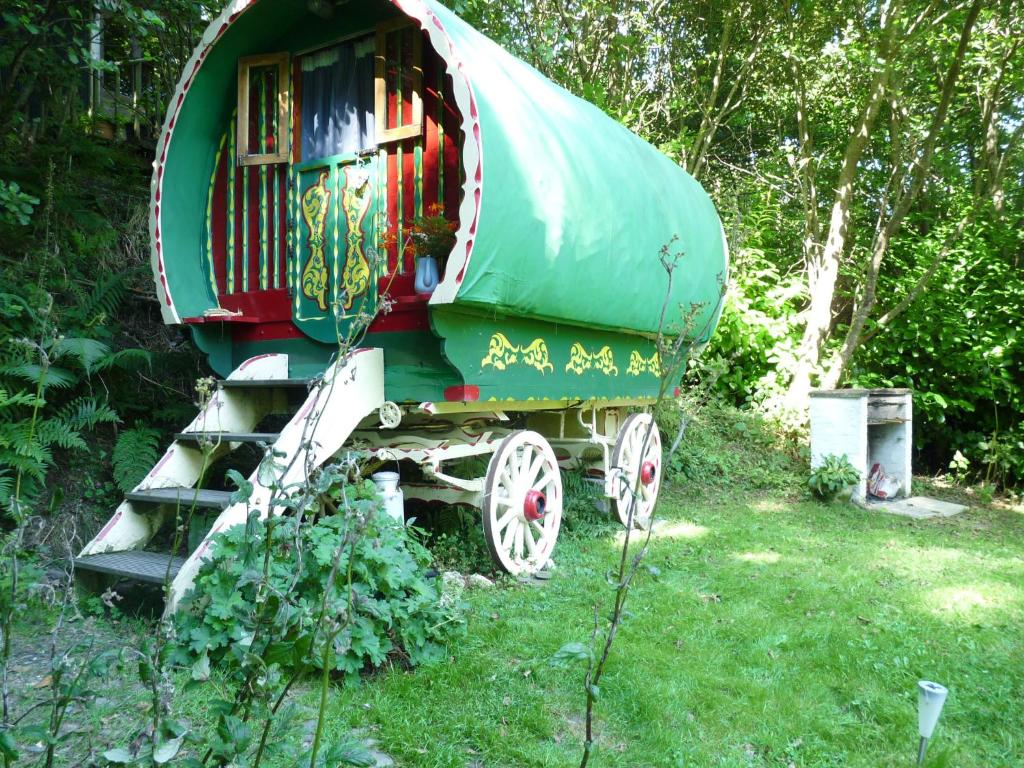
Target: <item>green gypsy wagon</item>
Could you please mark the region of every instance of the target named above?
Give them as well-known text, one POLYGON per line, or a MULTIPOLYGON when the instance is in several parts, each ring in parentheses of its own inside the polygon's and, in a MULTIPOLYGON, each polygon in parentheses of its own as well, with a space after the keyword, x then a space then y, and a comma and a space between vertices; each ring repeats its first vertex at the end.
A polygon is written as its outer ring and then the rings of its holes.
MULTIPOLYGON (((185 326, 222 380, 210 401, 77 558, 77 568, 155 580, 176 572, 171 604, 187 589, 214 533, 245 520, 246 504, 231 504, 229 493, 198 489, 208 442, 220 455, 246 442, 269 443, 290 468, 283 482, 293 482, 345 449, 358 447, 402 468, 404 498, 478 506, 493 559, 508 572, 530 574, 548 564, 558 534, 563 496, 559 467, 584 466, 624 516, 631 484, 641 474, 643 497, 635 516, 642 525, 657 499, 661 469, 661 439, 641 440, 651 417, 630 411, 653 401, 661 381, 655 338, 668 291, 670 318, 682 307, 698 308, 688 343, 706 343, 717 321, 726 267, 726 244, 716 211, 702 188, 673 162, 593 106, 571 95, 467 25, 435 0, 234 0, 204 34, 171 100, 154 165, 151 207, 152 265, 164 320, 185 326), (194 504, 219 511, 207 537, 186 559, 145 550, 177 506, 194 504), (671 284, 658 260, 659 249, 675 237, 685 256, 671 284), (452 462, 471 456, 490 457, 486 475, 468 480, 451 473, 452 462), (281 429, 259 431, 267 418, 285 411, 292 417, 281 429), (339 341, 358 331, 357 348, 338 358, 339 341), (444 248, 427 254, 421 245, 430 239, 444 248)), ((254 476, 253 505, 268 514, 270 493, 254 476)))

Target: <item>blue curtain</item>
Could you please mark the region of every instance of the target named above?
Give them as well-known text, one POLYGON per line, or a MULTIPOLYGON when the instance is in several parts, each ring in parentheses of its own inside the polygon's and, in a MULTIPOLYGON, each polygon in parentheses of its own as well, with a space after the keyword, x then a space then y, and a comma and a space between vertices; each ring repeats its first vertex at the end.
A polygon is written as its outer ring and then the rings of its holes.
POLYGON ((375 143, 374 102, 374 37, 344 43, 303 56, 301 60, 302 89, 301 94, 301 149, 303 161, 372 148, 375 143))

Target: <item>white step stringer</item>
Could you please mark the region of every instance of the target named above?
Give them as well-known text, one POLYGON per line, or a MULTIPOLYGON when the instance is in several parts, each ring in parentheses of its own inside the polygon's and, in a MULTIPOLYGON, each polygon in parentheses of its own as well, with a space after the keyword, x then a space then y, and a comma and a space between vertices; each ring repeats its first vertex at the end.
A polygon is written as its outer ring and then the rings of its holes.
MULTIPOLYGON (((283 468, 274 483, 279 489, 293 486, 336 454, 362 420, 384 404, 383 352, 379 349, 356 349, 327 368, 321 380, 311 387, 303 404, 272 443, 276 465, 283 468)), ((243 362, 228 378, 226 384, 215 391, 205 407, 182 433, 230 434, 251 432, 266 416, 284 409, 285 392, 274 387, 274 381, 289 382, 287 355, 275 354, 255 357, 243 362)), ((185 510, 201 500, 205 506, 218 506, 215 492, 190 491, 199 481, 204 469, 238 443, 229 441, 215 442, 205 457, 200 442, 177 439, 128 497, 143 500, 147 492, 155 496, 156 489, 180 489, 178 505, 185 510)), ((176 520, 179 510, 166 502, 149 512, 137 507, 141 502, 125 500, 93 540, 85 546, 77 559, 84 563, 91 556, 142 549, 168 520, 176 520)), ((166 611, 173 612, 181 598, 191 587, 203 559, 209 555, 212 536, 246 520, 251 511, 258 511, 261 517, 271 513, 270 504, 273 491, 259 482, 259 467, 249 477, 254 489, 248 501, 225 505, 207 535, 176 572, 170 589, 166 611)))

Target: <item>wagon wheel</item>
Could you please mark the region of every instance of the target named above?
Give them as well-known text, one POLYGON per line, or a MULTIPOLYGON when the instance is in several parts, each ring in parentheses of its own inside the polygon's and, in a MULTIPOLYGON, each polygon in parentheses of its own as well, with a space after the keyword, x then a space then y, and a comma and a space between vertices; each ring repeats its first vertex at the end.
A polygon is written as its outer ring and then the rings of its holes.
POLYGON ((620 521, 624 526, 629 523, 630 503, 632 495, 637 486, 638 472, 640 476, 639 493, 633 513, 633 526, 646 529, 650 522, 660 489, 662 466, 662 450, 660 433, 650 414, 633 414, 628 417, 620 429, 611 457, 611 467, 619 469, 615 486, 615 504, 620 521), (645 444, 649 427, 650 435, 645 444))
POLYGON ((553 449, 541 435, 533 431, 518 430, 504 438, 490 461, 485 483, 482 513, 485 539, 492 558, 502 569, 513 574, 532 574, 543 569, 550 559, 559 531, 563 500, 561 475, 553 449))

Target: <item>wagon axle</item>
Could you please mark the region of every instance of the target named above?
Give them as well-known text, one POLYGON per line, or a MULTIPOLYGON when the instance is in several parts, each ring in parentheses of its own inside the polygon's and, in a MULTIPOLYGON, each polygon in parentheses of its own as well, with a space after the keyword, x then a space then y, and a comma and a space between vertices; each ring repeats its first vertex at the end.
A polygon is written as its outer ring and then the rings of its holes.
POLYGON ((546 509, 546 498, 543 492, 531 488, 526 494, 524 502, 524 516, 529 521, 539 520, 544 516, 546 509))
POLYGON ((653 461, 648 460, 642 464, 640 476, 641 482, 644 486, 648 486, 652 484, 656 478, 657 472, 656 466, 653 461))

